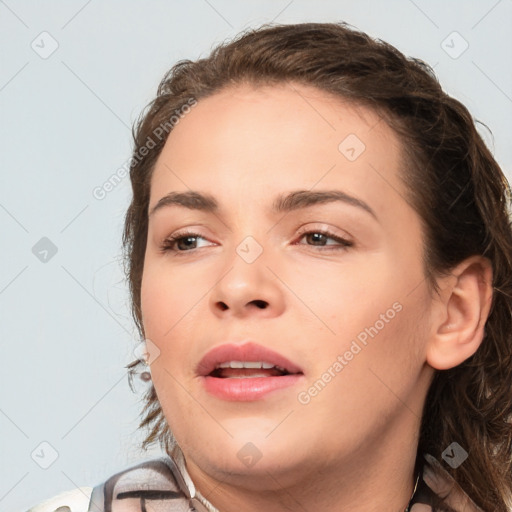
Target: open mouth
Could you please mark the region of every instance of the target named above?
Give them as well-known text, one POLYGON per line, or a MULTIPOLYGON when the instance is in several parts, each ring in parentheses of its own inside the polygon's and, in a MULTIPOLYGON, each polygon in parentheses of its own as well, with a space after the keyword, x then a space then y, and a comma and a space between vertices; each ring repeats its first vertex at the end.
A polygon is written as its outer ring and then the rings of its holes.
POLYGON ((227 344, 215 347, 205 355, 198 365, 197 372, 201 378, 207 392, 223 400, 240 401, 250 401, 262 399, 269 393, 295 385, 304 378, 304 373, 299 367, 280 354, 263 346, 249 342, 242 345, 236 344, 227 344))
POLYGON ((255 378, 278 377, 288 375, 291 373, 284 368, 267 362, 235 361, 228 361, 230 362, 221 363, 209 374, 211 377, 222 378, 255 378))

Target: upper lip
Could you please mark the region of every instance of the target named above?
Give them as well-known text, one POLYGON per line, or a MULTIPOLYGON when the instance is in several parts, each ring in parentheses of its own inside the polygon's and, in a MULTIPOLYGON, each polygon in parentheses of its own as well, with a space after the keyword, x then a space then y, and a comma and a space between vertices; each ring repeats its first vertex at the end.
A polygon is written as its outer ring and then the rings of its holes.
POLYGON ((230 361, 255 362, 259 361, 266 362, 285 369, 290 374, 302 373, 301 368, 282 355, 268 348, 253 342, 246 342, 242 344, 229 343, 220 345, 213 348, 206 353, 197 365, 197 374, 201 376, 207 376, 217 368, 219 364, 230 361))

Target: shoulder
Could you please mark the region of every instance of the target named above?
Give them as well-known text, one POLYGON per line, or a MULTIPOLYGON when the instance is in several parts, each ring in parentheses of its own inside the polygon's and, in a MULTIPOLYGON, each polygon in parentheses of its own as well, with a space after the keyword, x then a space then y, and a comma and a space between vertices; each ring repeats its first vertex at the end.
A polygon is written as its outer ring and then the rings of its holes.
POLYGON ((32 507, 26 512, 102 512, 106 510, 116 510, 116 505, 125 512, 138 512, 146 509, 146 505, 164 506, 166 511, 189 511, 189 500, 188 489, 179 472, 173 460, 167 457, 163 457, 142 462, 128 467, 116 473, 95 487, 82 487, 62 493, 32 507))
POLYGON ((87 512, 89 507, 90 499, 93 491, 93 487, 80 487, 75 489, 63 492, 34 506, 30 508, 27 512, 87 512))
MULTIPOLYGON (((423 501, 418 502, 432 504, 440 498, 443 504, 447 505, 456 511, 467 512, 483 512, 453 478, 442 466, 436 458, 429 454, 424 454, 425 463, 423 471, 423 487, 426 492, 424 495, 435 498, 434 502, 427 499, 423 501)), ((411 512, 416 512, 416 508, 412 507, 411 512)), ((422 512, 422 508, 417 511, 422 512)))

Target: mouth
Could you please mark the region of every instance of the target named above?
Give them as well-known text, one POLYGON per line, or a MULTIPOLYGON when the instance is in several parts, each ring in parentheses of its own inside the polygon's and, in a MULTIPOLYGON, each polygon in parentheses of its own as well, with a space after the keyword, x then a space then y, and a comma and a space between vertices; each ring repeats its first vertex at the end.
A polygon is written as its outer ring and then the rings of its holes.
POLYGON ((241 345, 227 344, 216 347, 208 352, 198 364, 197 373, 203 380, 206 391, 215 396, 224 400, 241 401, 248 401, 257 400, 272 392, 297 384, 305 375, 300 367, 277 352, 252 342, 241 345))
POLYGON ((265 361, 231 361, 218 364, 217 367, 208 375, 218 378, 254 378, 277 377, 291 374, 284 368, 265 361))

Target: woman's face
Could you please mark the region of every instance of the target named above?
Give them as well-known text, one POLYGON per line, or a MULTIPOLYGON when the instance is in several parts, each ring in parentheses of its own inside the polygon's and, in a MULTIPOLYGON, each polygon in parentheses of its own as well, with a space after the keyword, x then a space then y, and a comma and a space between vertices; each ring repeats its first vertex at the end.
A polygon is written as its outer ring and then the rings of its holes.
POLYGON ((156 164, 151 185, 149 228, 142 284, 142 313, 146 336, 160 351, 150 368, 161 407, 192 472, 203 472, 219 479, 271 474, 281 483, 319 467, 364 463, 376 455, 412 453, 431 372, 425 361, 431 299, 423 273, 421 224, 418 216, 405 199, 405 187, 397 175, 402 164, 399 140, 382 118, 368 108, 351 106, 314 88, 294 84, 260 88, 238 86, 201 100, 174 127, 156 164))

